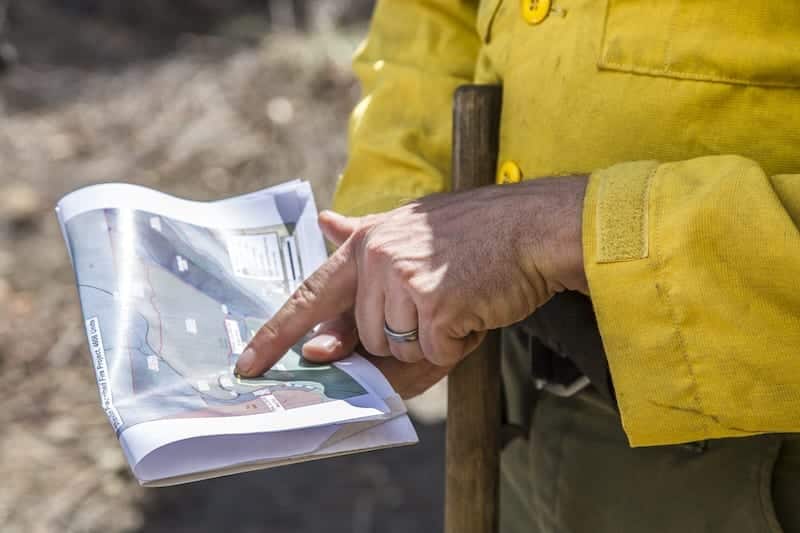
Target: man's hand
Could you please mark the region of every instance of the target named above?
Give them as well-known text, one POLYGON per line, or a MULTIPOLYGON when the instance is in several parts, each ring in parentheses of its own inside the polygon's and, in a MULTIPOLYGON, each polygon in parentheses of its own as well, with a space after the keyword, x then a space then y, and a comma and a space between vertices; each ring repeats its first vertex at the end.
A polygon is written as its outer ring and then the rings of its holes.
POLYGON ((443 367, 442 375, 478 345, 488 330, 517 323, 535 311, 557 292, 566 289, 588 291, 583 267, 581 239, 581 216, 586 177, 546 178, 514 185, 493 186, 455 194, 443 194, 426 197, 386 213, 351 219, 326 211, 319 218, 325 235, 340 246, 327 262, 311 275, 255 336, 237 362, 237 371, 244 376, 259 375, 272 366, 288 349, 317 324, 321 324, 316 336, 304 345, 303 354, 307 359, 326 363, 349 355, 359 341, 371 354, 394 357, 403 362, 427 362, 419 368, 443 367), (384 331, 384 323, 392 330, 402 332, 419 329, 418 342, 389 342, 384 331))

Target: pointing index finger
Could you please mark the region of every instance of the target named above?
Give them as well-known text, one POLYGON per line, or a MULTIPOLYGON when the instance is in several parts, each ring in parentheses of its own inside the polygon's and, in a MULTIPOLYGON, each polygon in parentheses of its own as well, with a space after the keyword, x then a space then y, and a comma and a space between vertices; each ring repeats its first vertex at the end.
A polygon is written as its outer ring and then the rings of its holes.
POLYGON ((285 353, 317 324, 335 317, 353 306, 356 292, 357 270, 351 251, 351 246, 347 244, 334 253, 323 265, 301 284, 277 312, 256 334, 242 353, 236 365, 236 372, 245 377, 253 377, 261 374, 274 365, 285 353))

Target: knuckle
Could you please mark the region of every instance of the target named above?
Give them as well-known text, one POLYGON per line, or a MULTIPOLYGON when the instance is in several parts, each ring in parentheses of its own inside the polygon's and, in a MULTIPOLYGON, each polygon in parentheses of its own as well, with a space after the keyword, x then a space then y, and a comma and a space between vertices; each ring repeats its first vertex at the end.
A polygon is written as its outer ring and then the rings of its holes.
POLYGON ((450 298, 443 296, 442 291, 425 279, 427 277, 416 274, 406 280, 406 286, 410 294, 412 294, 421 312, 425 314, 429 317, 434 317, 438 315, 440 310, 450 302, 450 298))
POLYGON ((415 279, 418 273, 418 270, 414 263, 408 260, 397 260, 392 262, 391 274, 402 287, 412 292, 417 292, 417 286, 418 284, 415 279))
POLYGON ((416 305, 420 323, 424 323, 430 326, 433 324, 436 316, 435 310, 436 306, 430 299, 423 296, 415 295, 414 300, 416 305))
POLYGON ((372 238, 367 240, 364 245, 364 249, 367 259, 373 261, 379 261, 389 256, 388 248, 383 243, 376 239, 372 238))
POLYGON ((455 339, 449 337, 445 328, 441 326, 432 325, 431 332, 430 347, 431 351, 427 355, 427 359, 439 366, 450 366, 458 362, 461 358, 462 354, 459 348, 459 342, 455 339))
POLYGON ((395 265, 397 273, 405 280, 408 287, 416 292, 425 293, 427 288, 427 284, 424 280, 425 276, 420 271, 421 269, 409 261, 398 261, 395 265))
POLYGON ((271 322, 267 322, 260 328, 255 337, 254 340, 257 348, 270 344, 272 341, 278 337, 278 332, 276 326, 271 322))
POLYGON ((310 309, 314 304, 317 298, 318 290, 315 281, 311 278, 307 278, 301 282, 290 298, 291 306, 295 309, 300 311, 310 309))
POLYGON ((367 241, 373 225, 368 223, 364 223, 355 230, 351 236, 353 243, 359 246, 363 246, 367 241))
POLYGON ((430 310, 428 319, 433 336, 437 338, 447 335, 450 330, 451 321, 445 311, 438 306, 432 305, 430 310))

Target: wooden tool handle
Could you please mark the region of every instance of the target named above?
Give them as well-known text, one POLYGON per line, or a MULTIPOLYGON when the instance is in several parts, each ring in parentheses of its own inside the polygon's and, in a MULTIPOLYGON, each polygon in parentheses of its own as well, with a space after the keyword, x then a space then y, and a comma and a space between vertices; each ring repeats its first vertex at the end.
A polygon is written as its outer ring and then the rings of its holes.
MULTIPOLYGON (((446 436, 446 472, 445 533, 496 533, 498 526, 498 499, 500 432, 500 356, 499 331, 491 331, 480 346, 451 372, 448 379, 448 406, 446 436)), ((459 88, 455 93, 453 119, 453 162, 452 166, 453 188, 457 191, 493 184, 496 170, 502 90, 499 86, 467 85, 459 88)), ((487 260, 475 257, 476 261, 487 260)))

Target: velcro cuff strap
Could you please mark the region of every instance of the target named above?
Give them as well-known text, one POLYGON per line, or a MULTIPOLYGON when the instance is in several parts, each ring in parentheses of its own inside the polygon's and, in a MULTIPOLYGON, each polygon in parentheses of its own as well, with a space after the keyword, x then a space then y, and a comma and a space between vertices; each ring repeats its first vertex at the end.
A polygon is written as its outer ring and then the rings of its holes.
POLYGON ((606 263, 635 260, 646 258, 649 252, 648 231, 648 194, 650 181, 658 166, 656 161, 641 161, 620 164, 596 172, 592 175, 594 198, 587 198, 587 208, 595 210, 596 254, 594 260, 598 263, 606 263))

